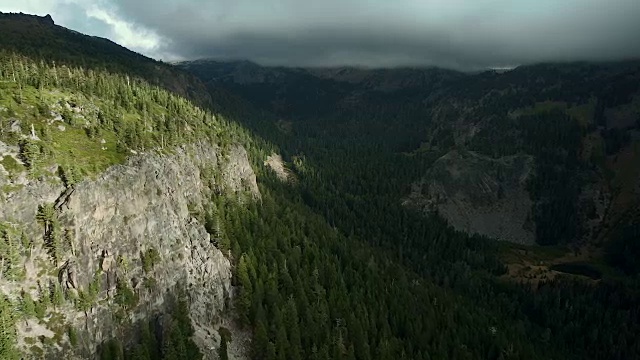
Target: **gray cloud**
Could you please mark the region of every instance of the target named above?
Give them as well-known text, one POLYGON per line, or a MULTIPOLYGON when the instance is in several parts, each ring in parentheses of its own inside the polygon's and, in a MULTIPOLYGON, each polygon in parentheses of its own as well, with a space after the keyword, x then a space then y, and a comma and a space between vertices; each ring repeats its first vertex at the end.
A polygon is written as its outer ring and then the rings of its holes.
MULTIPOLYGON (((390 66, 415 65, 432 65, 461 69, 470 69, 507 66, 546 61, 611 60, 640 57, 640 1, 636 0, 408 0, 191 0, 102 0, 97 3, 101 10, 133 29, 142 29, 146 31, 115 31, 116 35, 133 44, 142 44, 140 50, 150 55, 189 59, 204 58, 233 59, 249 59, 262 64, 308 66, 337 65, 390 66), (153 41, 139 41, 132 36, 149 36, 153 41)), ((85 0, 55 0, 95 7, 96 2, 85 0)))

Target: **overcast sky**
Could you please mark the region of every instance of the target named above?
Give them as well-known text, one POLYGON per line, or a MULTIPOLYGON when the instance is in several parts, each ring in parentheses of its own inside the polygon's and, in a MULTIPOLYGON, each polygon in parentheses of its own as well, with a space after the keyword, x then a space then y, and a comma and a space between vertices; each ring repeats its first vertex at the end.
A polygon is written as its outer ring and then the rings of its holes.
POLYGON ((0 0, 0 11, 51 14, 57 24, 88 34, 105 37, 151 57, 167 60, 208 58, 245 59, 268 65, 318 66, 327 65, 404 66, 431 65, 460 69, 503 67, 546 61, 611 60, 640 57, 640 0, 190 0, 0 0))

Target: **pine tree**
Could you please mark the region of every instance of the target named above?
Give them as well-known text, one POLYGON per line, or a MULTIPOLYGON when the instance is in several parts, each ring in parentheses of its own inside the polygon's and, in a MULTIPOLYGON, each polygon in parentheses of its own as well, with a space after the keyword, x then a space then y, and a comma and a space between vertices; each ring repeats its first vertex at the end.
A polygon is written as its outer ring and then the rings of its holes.
POLYGON ((226 335, 223 332, 221 335, 221 340, 219 350, 218 349, 219 360, 227 360, 229 359, 227 345, 228 340, 226 335))
POLYGON ((21 238, 20 236, 22 246, 28 254, 29 253, 30 253, 32 245, 32 243, 31 239, 27 236, 25 232, 23 232, 25 231, 21 232, 21 238))
POLYGON ((285 327, 287 328, 289 348, 288 360, 301 360, 302 358, 301 354, 302 350, 301 348, 300 331, 298 324, 298 313, 296 307, 295 302, 293 298, 289 298, 287 302, 285 310, 286 316, 285 327))
POLYGON ((45 237, 48 236, 51 230, 51 227, 53 220, 57 215, 54 208, 54 205, 50 203, 46 203, 39 206, 37 214, 36 219, 43 224, 44 228, 45 237))
POLYGON ((267 331, 262 321, 258 321, 256 327, 254 339, 252 343, 253 347, 253 358, 258 359, 266 359, 269 344, 269 340, 268 336, 267 331))
POLYGON ((19 152, 20 160, 30 169, 34 169, 40 161, 40 146, 33 140, 25 138, 19 141, 19 152))
POLYGON ((62 305, 65 301, 64 292, 61 287, 60 284, 56 283, 54 287, 52 298, 52 302, 54 306, 56 309, 62 305))
POLYGON ((18 242, 14 238, 12 232, 7 229, 0 228, 0 276, 10 280, 18 280, 22 275, 22 268, 20 262, 21 258, 20 255, 18 242))
POLYGON ((238 312, 241 320, 248 324, 249 321, 249 313, 251 306, 251 301, 253 292, 252 290, 252 286, 249 275, 249 268, 248 257, 244 254, 240 259, 237 269, 237 274, 238 282, 241 288, 240 293, 237 300, 238 306, 238 312))
POLYGON ((282 360, 287 360, 288 352, 290 348, 287 337, 287 332, 284 326, 281 324, 277 329, 275 342, 277 353, 277 359, 282 360))
POLYGON ((23 292, 22 297, 22 311, 24 316, 28 318, 28 317, 32 317, 36 316, 35 307, 36 307, 34 301, 29 292, 23 292))
POLYGON ((265 358, 267 360, 277 360, 278 358, 276 354, 276 348, 274 343, 273 342, 269 342, 267 348, 267 350, 265 358))
POLYGON ((58 170, 58 174, 63 183, 67 188, 71 187, 76 184, 78 180, 77 169, 73 166, 64 167, 59 165, 58 170))
POLYGON ((0 359, 15 360, 20 359, 20 355, 15 347, 16 338, 15 327, 15 309, 9 300, 4 295, 0 295, 0 359))
POLYGON ((51 231, 49 235, 47 246, 56 266, 58 266, 62 256, 63 234, 61 225, 56 215, 51 223, 51 231))
POLYGON ((73 326, 69 326, 67 332, 70 344, 74 347, 77 346, 78 342, 78 337, 77 332, 73 326))

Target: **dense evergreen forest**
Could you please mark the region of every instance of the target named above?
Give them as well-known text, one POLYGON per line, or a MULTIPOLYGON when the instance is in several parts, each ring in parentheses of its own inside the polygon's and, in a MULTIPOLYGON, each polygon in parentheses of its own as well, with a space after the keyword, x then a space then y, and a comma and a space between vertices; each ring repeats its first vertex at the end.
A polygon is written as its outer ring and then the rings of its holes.
MULTIPOLYGON (((393 168, 371 172, 370 166, 381 160, 379 155, 368 155, 363 151, 346 151, 335 154, 334 170, 325 179, 318 175, 300 180, 301 202, 323 215, 326 222, 337 227, 353 241, 369 243, 382 251, 383 257, 405 265, 407 270, 421 275, 421 285, 432 281, 457 299, 468 316, 459 318, 445 310, 453 319, 447 320, 455 325, 455 334, 447 334, 440 340, 446 348, 438 350, 437 344, 422 350, 396 348, 391 358, 428 358, 530 358, 623 358, 636 356, 638 349, 633 339, 639 330, 635 324, 639 321, 637 292, 626 288, 637 289, 638 283, 620 283, 602 284, 598 287, 570 279, 539 284, 538 288, 533 290, 527 285, 512 285, 502 283, 494 277, 505 271, 496 257, 495 245, 485 239, 474 238, 454 231, 437 218, 426 220, 419 215, 402 208, 394 196, 393 181, 402 173, 393 168), (498 323, 498 328, 510 335, 509 343, 501 345, 489 337, 491 345, 470 345, 498 323), (362 175, 361 182, 350 179, 339 180, 345 174, 362 175), (338 161, 338 159, 356 158, 363 161, 354 163, 338 161), (465 344, 463 355, 455 353, 459 344, 465 344), (619 330, 627 326, 634 328, 624 335, 619 330), (618 314, 611 320, 606 320, 612 311, 618 314), (375 194, 377 200, 371 201, 370 194, 375 194), (619 341, 629 345, 614 345, 619 341), (617 320, 627 324, 620 326, 617 320)), ((386 315, 392 319, 418 304, 426 304, 424 300, 413 300, 399 292, 390 299, 405 299, 402 305, 384 304, 381 308, 398 310, 386 315)), ((440 322, 423 313, 424 329, 440 322)), ((399 328, 396 336, 404 337, 409 344, 426 342, 414 340, 399 328)), ((383 358, 374 351, 370 355, 358 354, 357 359, 383 358)), ((406 321, 412 324, 421 322, 415 314, 407 314, 406 321)), ((316 166, 316 173, 326 174, 327 167, 316 166)), ((371 295, 379 301, 380 293, 385 291, 380 288, 371 295)), ((438 334, 446 334, 444 325, 438 327, 438 334)), ((367 345, 375 347, 375 340, 370 340, 367 345)))
MULTIPOLYGON (((381 160, 375 171, 382 171, 400 162, 391 174, 407 174, 392 186, 398 190, 423 174, 432 161, 453 148, 465 149, 496 157, 525 153, 536 157, 536 174, 530 181, 529 190, 535 203, 533 210, 537 241, 541 245, 570 244, 580 239, 580 229, 576 228, 578 212, 575 208, 587 171, 606 172, 603 157, 615 154, 630 142, 630 132, 638 129, 637 119, 631 119, 624 128, 604 122, 604 109, 631 103, 638 89, 640 66, 638 62, 591 64, 547 64, 523 67, 504 74, 489 72, 472 75, 428 69, 387 70, 387 77, 380 80, 376 71, 360 83, 341 82, 314 76, 303 69, 261 68, 257 64, 204 62, 181 64, 208 84, 218 108, 230 114, 236 113, 242 122, 283 148, 284 155, 321 154, 320 164, 333 163, 346 159, 357 160, 356 152, 375 152, 375 157, 393 157, 393 161, 381 160), (582 137, 595 132, 604 142, 602 152, 594 152, 590 158, 581 159, 582 137), (405 86, 392 91, 380 87, 395 76, 405 86), (234 76, 242 78, 248 74, 255 75, 257 80, 234 82, 234 76), (480 129, 472 136, 464 135, 470 128, 480 129), (248 102, 254 108, 251 112, 241 105, 248 102), (407 161, 400 153, 410 154, 413 158, 407 161), (336 153, 349 150, 349 155, 336 153)), ((365 173, 348 179, 367 181, 365 173)))
MULTIPOLYGON (((278 113, 248 101, 225 87, 211 86, 212 108, 199 108, 192 105, 208 95, 185 98, 148 79, 137 70, 150 64, 144 59, 131 59, 135 66, 109 67, 108 57, 83 64, 57 56, 55 64, 22 43, 0 52, 1 129, 11 125, 9 119, 21 118, 24 125, 33 123, 39 137, 48 140, 44 118, 49 91, 65 92, 69 101, 91 102, 96 107, 95 118, 81 120, 70 114, 63 119, 82 141, 67 143, 62 139, 33 143, 3 131, 0 140, 19 145, 29 171, 37 177, 39 168, 58 161, 79 175, 73 182, 121 162, 131 150, 166 148, 203 139, 218 144, 238 142, 247 146, 257 171, 262 201, 241 203, 229 196, 215 195, 198 216, 223 250, 230 250, 235 267, 234 281, 239 290, 233 306, 239 322, 253 333, 252 358, 265 360, 330 359, 628 359, 640 358, 640 280, 637 276, 638 230, 633 223, 615 235, 609 250, 611 261, 629 276, 607 276, 597 282, 565 275, 537 283, 512 283, 501 277, 507 270, 500 256, 501 245, 489 239, 456 231, 437 215, 427 217, 400 204, 410 184, 450 147, 455 145, 453 128, 442 125, 430 131, 422 125, 434 114, 420 105, 390 106, 383 94, 375 93, 377 106, 355 107, 338 112, 301 114, 291 127, 278 113), (118 144, 106 159, 72 149, 98 133, 118 144), (274 150, 283 153, 296 180, 282 183, 262 162, 274 150), (412 151, 429 137, 433 151, 412 151)), ((580 182, 566 180, 582 164, 577 157, 580 128, 562 114, 554 111, 531 115, 515 126, 505 117, 505 142, 496 142, 479 136, 473 146, 502 154, 528 150, 543 160, 541 170, 529 185, 535 199, 544 199, 534 213, 539 224, 545 224, 539 243, 563 242, 574 236, 575 228, 559 226, 575 216, 575 199, 580 182), (527 134, 524 139, 507 137, 513 129, 527 134)), ((189 337, 193 331, 186 317, 184 303, 179 296, 164 333, 154 332, 157 318, 139 324, 140 337, 116 339, 100 345, 102 359, 192 359, 200 357, 189 337)), ((0 302, 0 358, 16 358, 14 324, 34 303, 2 296, 0 302)), ((0 251, 3 260, 10 259, 16 238, 3 230, 0 251)), ((123 301, 134 301, 132 294, 122 289, 123 301)), ((52 301, 48 293, 35 303, 52 301)), ((107 54, 121 50, 108 48, 107 54)), ((91 51, 79 48, 81 55, 91 51)))
MULTIPOLYGON (((427 218, 402 206, 399 200, 408 193, 408 185, 454 144, 454 129, 430 119, 434 112, 410 102, 400 104, 374 91, 360 106, 325 109, 321 113, 314 111, 313 96, 304 97, 316 87, 325 95, 334 87, 316 79, 301 96, 298 82, 243 84, 210 82, 209 86, 218 108, 278 145, 292 165, 300 192, 297 203, 312 210, 351 242, 369 244, 375 252, 421 278, 421 284, 432 283, 449 295, 470 317, 463 320, 455 315, 449 321, 457 325, 455 332, 421 349, 398 346, 391 358, 631 358, 638 356, 638 345, 633 339, 638 332, 638 277, 607 277, 596 284, 568 276, 538 283, 508 284, 498 278, 506 270, 500 259, 498 246, 489 240, 456 232, 437 216, 427 218), (513 336, 506 344, 492 337, 487 338, 491 345, 476 343, 488 329, 499 329, 513 336), (432 135, 431 151, 412 151, 432 135), (437 346, 450 342, 445 349, 437 346)), ((579 172, 594 165, 579 158, 581 138, 588 129, 582 128, 575 118, 553 108, 524 115, 516 121, 507 116, 510 108, 535 104, 535 97, 517 104, 501 98, 506 104, 498 107, 493 101, 477 110, 493 116, 493 124, 504 124, 486 133, 482 132, 466 146, 470 149, 500 156, 526 152, 538 158, 537 174, 527 183, 536 205, 533 212, 538 228, 538 242, 542 244, 571 243, 576 237, 577 198, 581 184, 579 172)), ((630 227, 616 236, 610 248, 610 265, 624 269, 637 257, 637 233, 630 227)), ((381 358, 380 341, 369 338, 367 352, 354 352, 357 359, 381 358)), ((396 319, 425 300, 409 300, 399 307, 389 304, 380 307, 403 309, 388 315, 387 319, 396 319)), ((393 336, 414 346, 426 342, 410 340, 404 327, 392 328, 393 336)), ((207 81, 207 67, 187 64, 187 68, 207 81)), ((554 68, 544 67, 523 70, 526 79, 554 68)), ((628 98, 634 87, 620 85, 618 91, 628 98)), ((615 64, 601 72, 627 71, 624 63, 620 71, 615 64)), ((539 89, 538 100, 543 101, 552 96, 539 89)), ((261 333, 263 320, 249 319, 261 333)), ((278 332, 274 329, 269 339, 276 344, 278 332)), ((438 320, 425 318, 424 329, 438 320)), ((407 318, 419 324, 421 318, 410 314, 407 318)), ((472 87, 464 90, 464 96, 474 96, 472 87)), ((594 90, 598 80, 586 80, 594 90)), ((255 289, 257 279, 244 287, 255 289)), ((581 65, 574 70, 569 71, 585 72, 581 65)), ((373 327, 368 334, 374 334, 380 329, 373 327)), ((450 91, 457 91, 459 85, 453 84, 450 91)), ((346 344, 344 356, 351 356, 346 344)))

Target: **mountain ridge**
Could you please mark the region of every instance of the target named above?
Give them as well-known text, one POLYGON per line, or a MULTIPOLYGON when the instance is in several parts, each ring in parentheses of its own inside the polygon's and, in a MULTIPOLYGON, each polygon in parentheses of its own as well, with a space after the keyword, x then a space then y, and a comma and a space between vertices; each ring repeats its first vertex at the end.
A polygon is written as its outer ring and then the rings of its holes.
POLYGON ((49 15, 41 17, 25 14, 0 13, 0 31, 5 35, 0 38, 0 47, 6 51, 16 52, 49 63, 53 61, 59 65, 80 66, 97 70, 102 69, 115 73, 125 72, 132 76, 136 76, 190 99, 202 106, 208 106, 211 100, 208 94, 196 78, 168 64, 152 59, 128 49, 108 39, 79 33, 56 24, 49 15))

